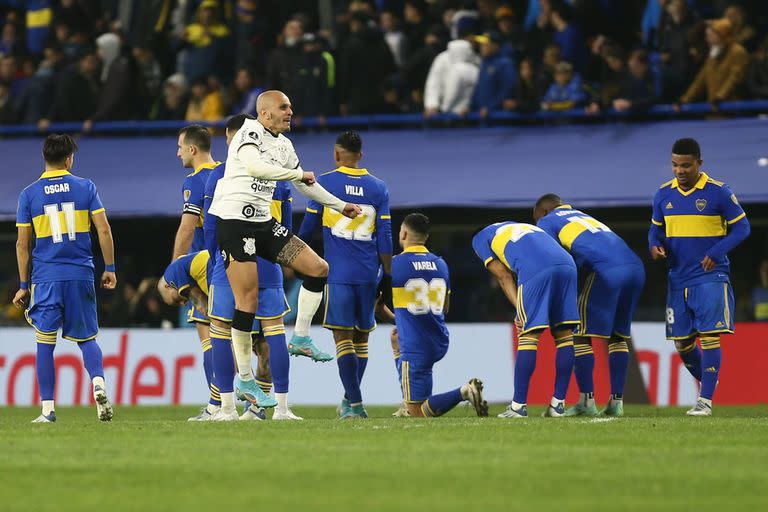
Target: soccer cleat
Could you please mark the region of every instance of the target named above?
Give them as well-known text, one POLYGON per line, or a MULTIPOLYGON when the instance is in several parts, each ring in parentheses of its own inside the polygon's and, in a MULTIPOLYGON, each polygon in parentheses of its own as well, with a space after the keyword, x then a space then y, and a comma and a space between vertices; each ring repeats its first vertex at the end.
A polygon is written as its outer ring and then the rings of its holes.
POLYGON ((339 406, 337 406, 337 415, 340 417, 347 413, 350 409, 350 404, 348 400, 349 399, 343 398, 339 406))
POLYGON ((198 415, 188 418, 187 422, 188 421, 192 422, 197 421, 212 421, 213 417, 218 411, 218 409, 213 413, 209 412, 207 406, 203 407, 198 415))
POLYGON ((253 379, 246 381, 243 380, 238 377, 236 383, 235 390, 236 396, 239 400, 246 401, 257 406, 267 408, 275 407, 277 405, 277 401, 273 398, 265 394, 253 379))
POLYGON ((392 414, 393 417, 399 418, 406 417, 410 417, 410 414, 407 407, 405 403, 403 402, 397 410, 393 413, 392 414))
POLYGON ((333 360, 333 356, 320 350, 313 342, 310 336, 301 336, 293 335, 293 336, 288 344, 288 353, 294 356, 306 356, 317 362, 325 362, 333 360))
POLYGON ((497 415, 497 417, 502 418, 527 418, 528 416, 527 406, 523 405, 523 406, 517 409, 513 408, 512 404, 510 404, 505 411, 497 415))
POLYGON ((565 410, 564 414, 566 417, 583 416, 590 416, 590 417, 599 415, 597 408, 593 401, 588 405, 583 404, 585 403, 580 402, 569 408, 565 410))
POLYGON ((30 422, 32 423, 52 423, 56 422, 56 418, 55 411, 51 411, 48 415, 44 415, 42 414, 35 419, 30 422))
POLYGON ((266 420, 267 417, 264 409, 254 405, 249 405, 245 410, 243 414, 239 416, 239 421, 257 421, 266 420))
POLYGON ((698 399, 694 407, 687 411, 686 414, 690 416, 712 416, 712 407, 701 399, 698 399))
POLYGON ((474 408, 479 417, 488 417, 488 403, 482 398, 483 382, 476 378, 472 378, 468 383, 468 399, 474 408))
POLYGON ((102 386, 98 385, 94 387, 93 395, 97 406, 97 415, 100 420, 107 423, 113 419, 114 412, 112 406, 107 397, 106 392, 102 386))
POLYGON ((220 409, 217 413, 215 413, 211 421, 217 422, 228 421, 237 421, 239 418, 238 414, 236 410, 226 411, 224 409, 220 409))
POLYGON ((544 417, 560 418, 565 416, 565 406, 563 400, 554 407, 550 404, 542 415, 544 417))
POLYGON ((355 418, 363 419, 368 418, 367 412, 361 403, 356 405, 352 405, 345 413, 340 416, 340 419, 357 419, 355 418))
POLYGON ((600 413, 602 416, 619 417, 623 416, 623 400, 615 400, 611 399, 604 409, 600 413))
POLYGON ((294 414, 288 407, 283 411, 275 409, 273 413, 272 420, 278 421, 291 420, 303 420, 303 418, 294 414))

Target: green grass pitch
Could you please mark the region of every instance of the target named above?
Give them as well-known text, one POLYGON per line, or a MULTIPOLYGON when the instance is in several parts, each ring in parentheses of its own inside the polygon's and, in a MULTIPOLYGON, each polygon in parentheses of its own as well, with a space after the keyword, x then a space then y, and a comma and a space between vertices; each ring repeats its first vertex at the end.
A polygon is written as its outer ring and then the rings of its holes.
POLYGON ((187 423, 185 418, 197 412, 195 408, 147 407, 118 407, 112 424, 100 424, 91 408, 60 408, 56 425, 33 425, 28 422, 40 413, 37 408, 0 409, 0 511, 108 511, 265 510, 456 511, 517 510, 526 511, 653 510, 712 511, 768 510, 768 409, 764 407, 717 407, 713 418, 688 418, 679 408, 661 409, 629 405, 624 419, 549 419, 507 420, 473 417, 462 407, 447 417, 435 419, 392 419, 392 407, 370 407, 371 420, 343 422, 334 418, 334 408, 293 407, 307 422, 187 423))

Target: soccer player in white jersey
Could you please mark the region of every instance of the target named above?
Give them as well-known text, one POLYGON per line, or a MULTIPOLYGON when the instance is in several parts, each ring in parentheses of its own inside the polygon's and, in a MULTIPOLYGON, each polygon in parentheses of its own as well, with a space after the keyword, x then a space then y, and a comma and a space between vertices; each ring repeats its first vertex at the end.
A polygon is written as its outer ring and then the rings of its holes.
POLYGON ((360 206, 339 200, 315 182, 314 173, 303 170, 292 144, 283 134, 289 131, 293 112, 289 98, 280 91, 266 91, 259 96, 257 102, 257 120, 247 120, 235 135, 229 147, 225 173, 217 185, 209 212, 217 217, 217 242, 222 254, 235 300, 235 310, 232 323, 232 342, 238 371, 237 392, 254 403, 259 392, 251 368, 251 330, 258 303, 258 281, 257 256, 291 268, 305 277, 304 286, 318 292, 322 291, 327 280, 328 264, 302 241, 272 217, 270 206, 277 180, 293 181, 298 191, 324 206, 354 219, 361 211, 360 206))

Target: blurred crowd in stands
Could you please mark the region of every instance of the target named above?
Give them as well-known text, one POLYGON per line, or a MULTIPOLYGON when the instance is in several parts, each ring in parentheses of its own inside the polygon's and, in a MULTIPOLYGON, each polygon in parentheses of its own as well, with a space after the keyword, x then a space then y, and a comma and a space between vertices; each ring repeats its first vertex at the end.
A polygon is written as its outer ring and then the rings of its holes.
POLYGON ((768 1, 755 0, 281 0, 0 0, 0 124, 36 124, 44 131, 52 121, 82 122, 86 132, 93 122, 130 119, 216 121, 236 113, 254 113, 256 96, 265 89, 281 89, 291 98, 299 125, 302 118, 360 114, 421 112, 425 114, 506 111, 527 112, 581 108, 592 114, 608 110, 639 112, 657 103, 718 102, 768 97, 768 1))

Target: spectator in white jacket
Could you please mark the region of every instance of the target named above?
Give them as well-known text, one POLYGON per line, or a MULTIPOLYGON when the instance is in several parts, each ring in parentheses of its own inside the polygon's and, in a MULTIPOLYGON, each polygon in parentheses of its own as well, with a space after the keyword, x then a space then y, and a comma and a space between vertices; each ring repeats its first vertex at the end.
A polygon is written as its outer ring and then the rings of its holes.
POLYGON ((474 90, 478 80, 480 59, 473 47, 474 36, 476 32, 475 23, 469 22, 459 24, 459 38, 448 43, 447 49, 438 55, 433 62, 426 80, 424 94, 425 117, 431 117, 437 114, 450 112, 462 115, 466 114, 469 110, 474 90))

